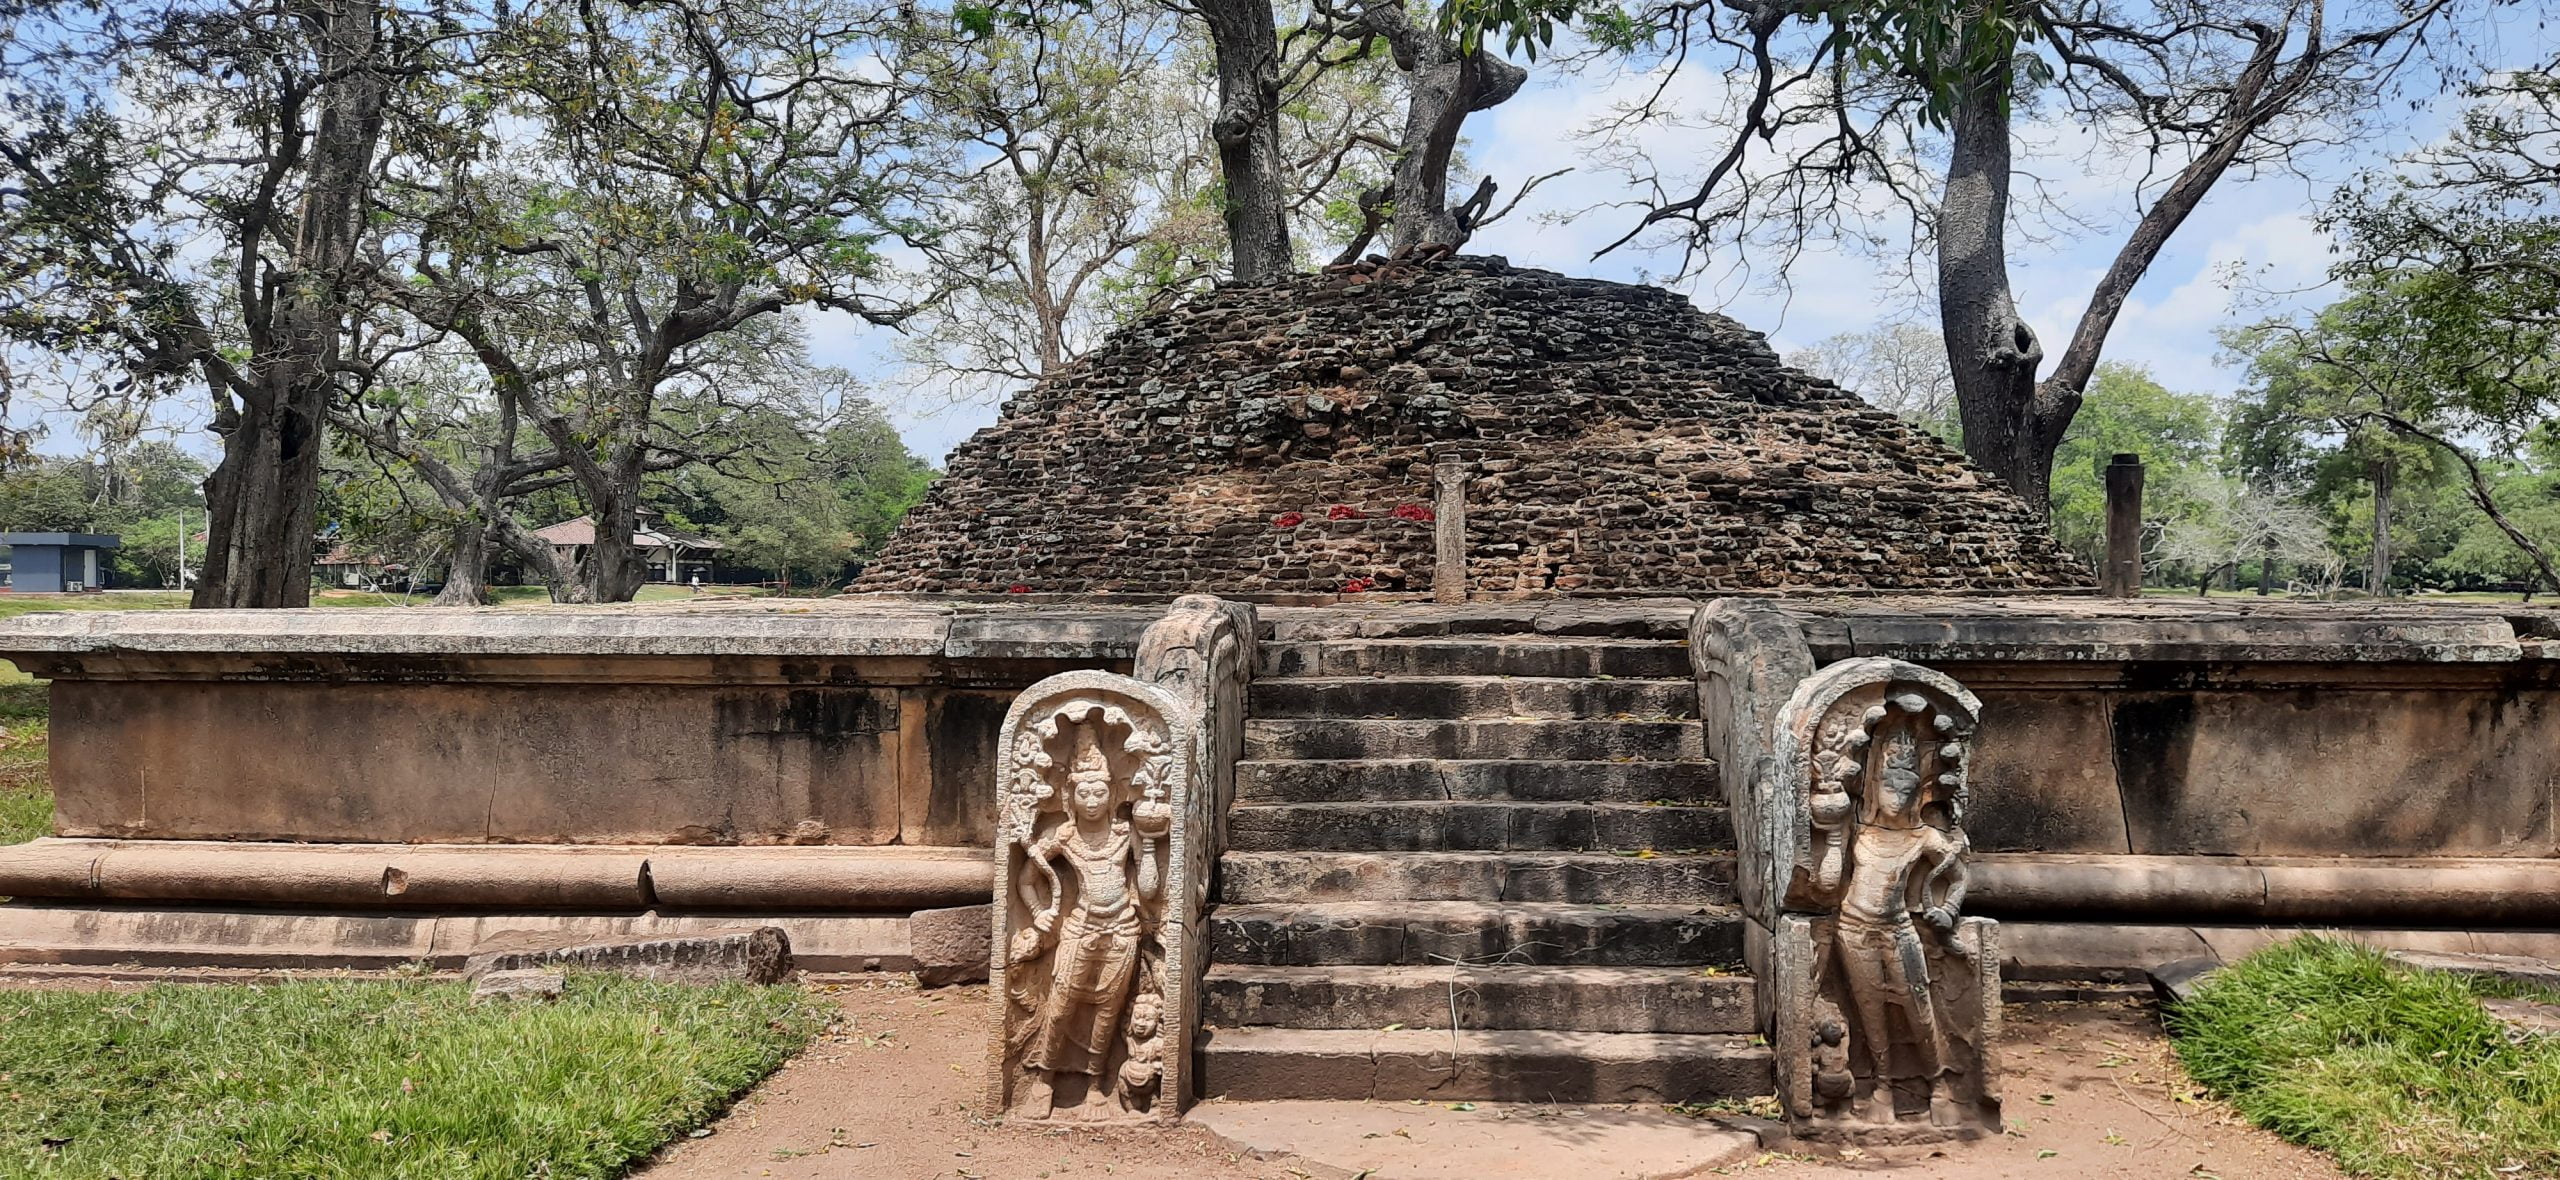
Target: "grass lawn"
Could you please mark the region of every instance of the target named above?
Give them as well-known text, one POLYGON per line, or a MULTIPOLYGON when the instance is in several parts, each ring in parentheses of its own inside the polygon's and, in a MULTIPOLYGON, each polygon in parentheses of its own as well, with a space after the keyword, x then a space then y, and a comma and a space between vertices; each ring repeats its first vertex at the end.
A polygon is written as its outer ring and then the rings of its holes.
POLYGON ((581 974, 558 1003, 473 1003, 464 984, 337 979, 261 986, 163 985, 127 992, 0 991, 0 1175, 34 1178, 393 1177, 610 1177, 708 1119, 802 1048, 825 1023, 827 1010, 796 988, 734 985, 700 989, 581 974))
POLYGON ((2329 1151, 2350 1174, 2379 1177, 2560 1177, 2560 1041, 2512 1041, 2475 1000, 2479 993, 2559 1000, 2492 980, 2397 968, 2376 951, 2310 935, 2250 956, 2213 976, 2193 1000, 2172 1011, 2167 1021, 2177 1051, 2191 1075, 2257 1123, 2295 1141, 2329 1151))
POLYGON ((23 675, 4 661, 0 661, 0 845, 13 844, 45 835, 51 827, 52 801, 48 783, 47 714, 46 686, 23 675))

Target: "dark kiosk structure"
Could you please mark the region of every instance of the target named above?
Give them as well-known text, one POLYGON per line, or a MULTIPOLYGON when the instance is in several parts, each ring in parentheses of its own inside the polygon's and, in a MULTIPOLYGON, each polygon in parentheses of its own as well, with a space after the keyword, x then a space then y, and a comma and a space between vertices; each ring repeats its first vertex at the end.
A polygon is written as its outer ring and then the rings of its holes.
POLYGON ((0 544, 10 547, 7 588, 17 593, 56 593, 106 589, 112 566, 106 555, 120 547, 119 536, 60 532, 0 532, 0 544))

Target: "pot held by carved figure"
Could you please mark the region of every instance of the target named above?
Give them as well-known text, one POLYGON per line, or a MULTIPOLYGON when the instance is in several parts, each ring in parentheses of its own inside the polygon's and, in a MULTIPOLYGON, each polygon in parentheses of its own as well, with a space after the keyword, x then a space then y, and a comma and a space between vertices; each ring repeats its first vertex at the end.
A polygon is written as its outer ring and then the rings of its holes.
POLYGON ((1965 764, 1979 708, 1972 695, 1943 675, 1898 660, 1858 659, 1830 665, 1802 683, 1777 719, 1776 779, 1758 793, 1770 816, 1794 829, 1777 842, 1785 904, 1774 925, 1775 1018, 1782 1096, 1801 1133, 1861 1138, 1918 1139, 1983 1132, 2000 1126, 1989 1052, 1998 1030, 1996 924, 1960 915, 1965 891, 1965 764))
POLYGON ((1039 684, 1017 701, 1000 748, 1008 752, 999 807, 1000 865, 995 972, 1006 1004, 995 1051, 995 1100, 1018 1117, 1111 1120, 1149 1115, 1160 1098, 1164 1056, 1162 1018, 1168 1007, 1166 900, 1178 793, 1187 786, 1185 719, 1168 696, 1139 682, 1101 673, 1071 673, 1039 684))

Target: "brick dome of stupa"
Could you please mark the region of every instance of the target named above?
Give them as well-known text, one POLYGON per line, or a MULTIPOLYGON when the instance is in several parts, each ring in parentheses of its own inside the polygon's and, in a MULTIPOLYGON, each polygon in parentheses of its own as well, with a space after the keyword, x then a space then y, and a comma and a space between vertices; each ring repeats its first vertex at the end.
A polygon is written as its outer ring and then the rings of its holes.
POLYGON ((855 590, 1173 594, 1427 590, 1433 572, 1432 455, 1451 449, 1466 459, 1469 580, 1478 593, 2044 589, 2087 584, 2091 576, 2009 489, 1937 439, 1780 360, 1761 336, 1670 291, 1510 267, 1497 258, 1461 257, 1218 287, 1134 320, 1085 356, 1004 403, 999 421, 958 447, 945 473, 856 583, 855 590))

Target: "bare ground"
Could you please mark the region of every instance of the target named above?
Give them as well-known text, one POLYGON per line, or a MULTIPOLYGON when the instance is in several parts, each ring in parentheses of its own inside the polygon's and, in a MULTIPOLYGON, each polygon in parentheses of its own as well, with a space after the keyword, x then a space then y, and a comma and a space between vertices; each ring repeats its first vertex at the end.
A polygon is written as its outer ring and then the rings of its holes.
POLYGON ((2337 1180, 2344 1175, 2328 1157, 2252 1127, 2187 1079, 2149 1006, 2122 1000, 2079 1003, 2013 1004, 2004 1011, 2005 1070, 2002 1082, 2007 1134, 1975 1142, 1931 1148, 1880 1149, 1849 1159, 1816 1160, 1763 1155, 1707 1173, 1791 1180, 1872 1176, 1881 1180, 2249 1180, 2337 1180))
MULTIPOLYGON (((641 1175, 650 1180, 768 1177, 810 1180, 1026 1180, 1105 1176, 1135 1180, 1286 1180, 1355 1176, 1360 1167, 1379 1166, 1370 1180, 1444 1174, 1429 1163, 1379 1158, 1368 1120, 1347 1118, 1339 1146, 1300 1142, 1306 1158, 1256 1159, 1193 1124, 1167 1130, 1011 1126, 986 1118, 982 1088, 988 997, 984 986, 925 991, 895 977, 821 986, 845 1011, 842 1023, 699 1138, 673 1147, 641 1175)), ((1848 1159, 1820 1159, 1724 1147, 1733 1137, 1701 1126, 1702 1157, 1687 1175, 1744 1175, 1782 1180, 1876 1176, 1900 1180, 2176 1180, 2335 1180, 2342 1175, 2326 1158, 2249 1127, 2187 1082, 2148 1008, 2119 1001, 2012 1005, 2007 1012, 2006 1135, 1971 1143, 1855 1153, 1848 1159)), ((1524 1109, 1488 1103, 1467 1111, 1433 1110, 1408 1122, 1425 1136, 1475 1139, 1497 1137, 1524 1109)), ((1610 1151, 1604 1135, 1553 1161, 1553 1177, 1583 1176, 1610 1151)))

